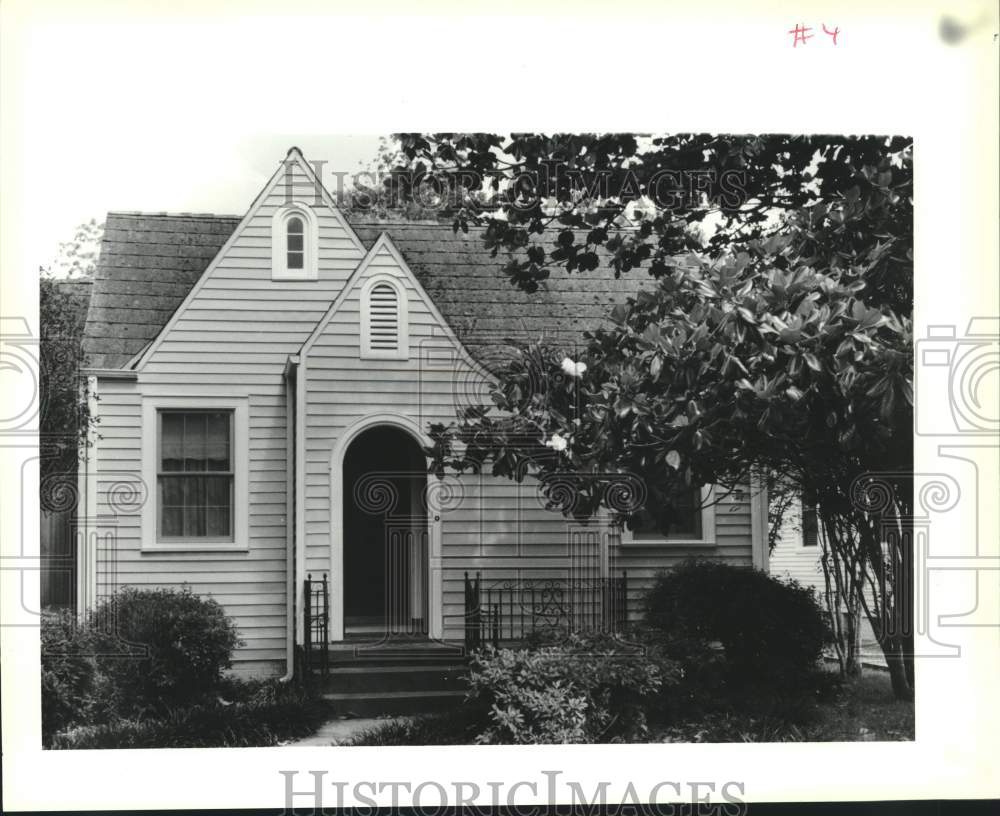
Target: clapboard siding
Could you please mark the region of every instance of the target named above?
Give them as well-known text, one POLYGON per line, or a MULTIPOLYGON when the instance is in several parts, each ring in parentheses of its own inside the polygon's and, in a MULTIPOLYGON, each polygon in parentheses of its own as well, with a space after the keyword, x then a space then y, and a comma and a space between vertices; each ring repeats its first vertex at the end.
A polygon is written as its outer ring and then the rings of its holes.
MULTIPOLYGON (((329 570, 330 468, 332 449, 346 429, 369 414, 389 411, 407 417, 424 430, 433 422, 449 422, 455 418, 456 408, 468 400, 466 382, 482 379, 461 359, 461 350, 425 303, 417 287, 388 250, 382 249, 371 261, 364 276, 355 281, 307 355, 306 418, 307 431, 305 471, 307 570, 329 570), (407 361, 361 359, 360 332, 361 310, 360 293, 371 275, 393 275, 405 293, 408 316, 410 357, 407 361)), ((460 486, 458 502, 441 509, 441 547, 444 635, 455 638, 461 637, 461 622, 456 618, 455 599, 461 605, 464 571, 488 571, 492 579, 514 576, 565 574, 567 566, 567 524, 561 514, 544 509, 535 484, 518 485, 492 476, 448 477, 460 486)))
POLYGON ((801 501, 796 499, 786 508, 774 547, 770 555, 770 573, 778 577, 792 579, 806 587, 813 587, 819 597, 823 597, 824 583, 820 562, 821 546, 803 546, 801 501))
MULTIPOLYGON (((288 356, 297 352, 364 255, 330 210, 314 206, 318 224, 318 281, 271 281, 271 217, 285 202, 285 184, 280 179, 226 252, 217 259, 190 301, 183 305, 142 368, 137 383, 101 381, 98 512, 109 510, 109 492, 119 470, 141 472, 142 395, 242 394, 248 397, 249 539, 247 552, 217 553, 143 553, 139 513, 118 517, 114 555, 103 559, 98 581, 106 594, 118 586, 189 586, 196 593, 215 597, 235 620, 245 644, 236 654, 234 669, 244 674, 279 672, 285 656, 286 550, 286 431, 284 369, 288 356)), ((293 174, 293 197, 313 204, 313 185, 298 167, 293 174)), ((90 316, 93 321, 115 323, 118 310, 99 303, 90 316)), ((157 306, 144 296, 142 303, 157 306)), ((129 306, 127 297, 118 306, 129 306)))
MULTIPOLYGON (((390 412, 407 417, 425 430, 431 422, 452 422, 458 408, 485 395, 487 386, 481 375, 462 361, 461 350, 424 302, 416 285, 387 249, 382 249, 347 293, 309 351, 306 366, 305 528, 307 547, 306 569, 316 572, 330 570, 330 469, 332 450, 347 429, 371 413, 390 412), (361 291, 371 275, 391 275, 403 286, 408 306, 410 357, 404 361, 360 358, 361 291)), ((441 559, 443 632, 447 639, 463 637, 464 574, 480 572, 485 583, 510 579, 551 578, 600 574, 601 556, 595 537, 606 537, 611 570, 628 570, 630 614, 637 615, 642 595, 660 571, 691 555, 721 558, 731 563, 750 566, 752 560, 749 499, 724 499, 715 510, 717 542, 710 546, 620 546, 614 532, 596 521, 584 526, 566 520, 559 511, 549 510, 536 482, 516 483, 486 475, 450 476, 458 498, 441 511, 441 559), (573 538, 579 531, 595 540, 582 544, 573 538)))

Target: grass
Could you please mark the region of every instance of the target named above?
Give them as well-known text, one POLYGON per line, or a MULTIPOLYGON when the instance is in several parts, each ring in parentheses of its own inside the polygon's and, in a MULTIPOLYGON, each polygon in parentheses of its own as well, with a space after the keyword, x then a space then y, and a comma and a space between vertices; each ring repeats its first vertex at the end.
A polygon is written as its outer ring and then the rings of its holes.
POLYGON ((915 738, 914 703, 896 700, 893 695, 889 678, 885 672, 869 670, 859 678, 848 681, 838 699, 822 707, 819 720, 809 733, 810 741, 890 741, 911 740, 915 738))
POLYGON ((752 714, 737 710, 716 711, 691 720, 678 722, 654 731, 651 742, 775 742, 792 741, 815 742, 848 741, 907 741, 915 738, 914 703, 895 700, 888 675, 883 672, 869 670, 861 677, 848 680, 833 694, 821 701, 804 705, 799 704, 784 712, 780 709, 752 714))

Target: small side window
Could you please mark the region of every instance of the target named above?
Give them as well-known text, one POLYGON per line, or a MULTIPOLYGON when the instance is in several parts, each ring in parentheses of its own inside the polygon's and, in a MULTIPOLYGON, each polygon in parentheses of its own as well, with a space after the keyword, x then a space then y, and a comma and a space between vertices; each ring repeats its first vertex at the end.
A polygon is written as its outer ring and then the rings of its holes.
POLYGON ((805 547, 814 547, 818 545, 818 518, 816 505, 804 503, 802 507, 802 545, 805 547))

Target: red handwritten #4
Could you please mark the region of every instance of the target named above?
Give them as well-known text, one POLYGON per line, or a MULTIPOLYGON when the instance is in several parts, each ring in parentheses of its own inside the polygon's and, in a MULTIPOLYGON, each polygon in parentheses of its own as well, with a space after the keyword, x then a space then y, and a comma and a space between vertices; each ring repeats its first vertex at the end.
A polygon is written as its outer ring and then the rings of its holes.
MULTIPOLYGON (((805 46, 808 40, 816 36, 811 34, 812 28, 799 23, 797 23, 793 29, 786 32, 794 37, 792 43, 794 49, 800 44, 805 46)), ((835 27, 831 32, 824 23, 821 26, 823 33, 829 36, 832 40, 832 45, 837 46, 837 37, 839 33, 839 27, 835 27)))

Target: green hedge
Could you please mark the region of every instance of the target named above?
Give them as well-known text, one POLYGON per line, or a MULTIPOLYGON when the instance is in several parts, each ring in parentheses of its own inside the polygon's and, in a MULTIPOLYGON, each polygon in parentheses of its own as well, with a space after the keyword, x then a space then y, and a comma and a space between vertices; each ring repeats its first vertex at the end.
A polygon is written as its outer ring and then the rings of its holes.
POLYGON ((759 691, 767 688, 779 694, 808 686, 816 677, 818 662, 829 635, 823 612, 813 592, 793 582, 784 582, 758 570, 710 561, 689 560, 660 575, 645 599, 645 626, 660 637, 672 655, 679 657, 690 672, 702 675, 705 683, 713 682, 708 673, 734 687, 759 691), (713 649, 713 644, 721 644, 722 654, 713 649))

